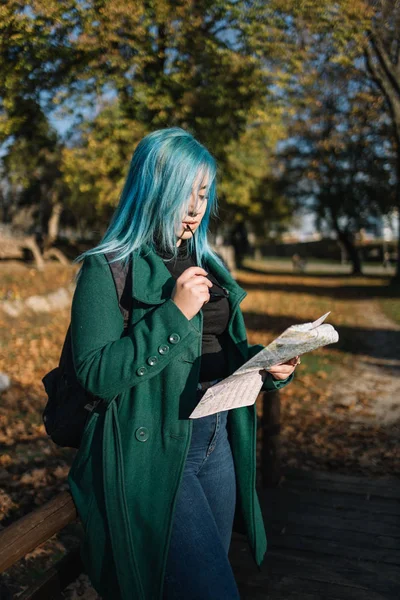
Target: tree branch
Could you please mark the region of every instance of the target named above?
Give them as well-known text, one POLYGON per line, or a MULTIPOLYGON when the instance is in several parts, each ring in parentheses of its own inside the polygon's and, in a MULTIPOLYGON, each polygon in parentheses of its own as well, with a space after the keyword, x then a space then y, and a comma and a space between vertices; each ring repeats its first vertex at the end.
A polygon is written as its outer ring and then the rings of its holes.
POLYGON ((396 93, 400 95, 400 86, 396 76, 397 75, 396 70, 388 54, 380 37, 372 27, 368 35, 372 48, 379 63, 381 67, 384 71, 387 79, 388 79, 396 93))
POLYGON ((382 66, 381 62, 374 60, 376 57, 374 50, 368 42, 365 46, 365 55, 367 67, 372 77, 380 88, 388 103, 395 123, 396 132, 396 136, 398 135, 399 109, 400 90, 399 86, 393 86, 393 76, 389 78, 387 71, 382 66))

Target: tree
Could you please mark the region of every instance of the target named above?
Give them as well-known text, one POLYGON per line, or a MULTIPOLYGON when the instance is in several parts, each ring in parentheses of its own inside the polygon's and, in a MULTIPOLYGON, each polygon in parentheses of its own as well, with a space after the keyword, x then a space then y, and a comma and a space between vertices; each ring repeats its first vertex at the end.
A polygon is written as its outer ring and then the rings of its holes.
MULTIPOLYGON (((356 66, 363 75, 366 85, 375 83, 387 105, 391 116, 396 153, 396 160, 393 164, 393 172, 396 178, 396 192, 394 204, 397 208, 400 222, 400 80, 399 55, 400 33, 400 2, 396 0, 340 0, 339 2, 330 0, 310 0, 300 3, 295 0, 277 0, 275 3, 286 17, 285 23, 295 21, 296 31, 304 33, 298 35, 304 53, 304 46, 310 49, 316 36, 332 40, 336 49, 330 60, 341 63, 343 67, 353 70, 356 66)), ((400 226, 399 229, 398 257, 396 277, 400 279, 400 226)), ((386 174, 382 173, 385 179, 386 174)))
POLYGON ((64 181, 68 188, 68 195, 67 204, 77 217, 84 218, 96 213, 100 223, 105 225, 118 202, 133 149, 146 132, 144 125, 127 118, 121 109, 118 100, 116 99, 105 105, 94 119, 83 122, 81 126, 75 130, 75 139, 74 144, 65 146, 62 153, 62 163, 61 168, 64 181))
POLYGON ((287 132, 280 114, 281 109, 270 110, 269 114, 261 113, 253 116, 249 115, 249 122, 253 123, 243 132, 238 140, 233 140, 226 146, 226 155, 218 193, 226 199, 224 207, 227 219, 231 221, 237 220, 250 222, 255 233, 263 237, 276 222, 287 222, 291 217, 291 206, 288 200, 279 189, 278 163, 275 159, 275 151, 277 143, 286 137, 287 132))
POLYGON ((361 273, 361 263, 355 243, 355 235, 374 219, 378 219, 389 211, 395 202, 395 181, 393 175, 393 166, 395 162, 395 150, 390 139, 390 120, 384 109, 382 98, 361 79, 357 70, 352 70, 328 59, 326 63, 322 61, 322 43, 319 47, 319 55, 314 84, 307 87, 307 106, 301 114, 295 117, 289 130, 290 139, 282 152, 286 165, 286 189, 290 196, 297 199, 298 205, 306 206, 315 213, 318 221, 327 224, 336 234, 338 239, 345 248, 353 266, 353 274, 361 273))
POLYGON ((0 6, 0 142, 3 151, 2 162, 2 173, 8 184, 8 195, 13 198, 13 205, 7 208, 7 219, 11 220, 21 206, 31 205, 36 211, 36 231, 42 234, 45 248, 53 243, 58 233, 58 227, 63 205, 64 187, 60 177, 61 141, 56 131, 49 123, 47 112, 49 100, 65 81, 65 74, 72 66, 76 57, 66 41, 71 32, 69 17, 75 3, 40 2, 25 3, 11 0, 0 6))
POLYGON ((398 254, 396 278, 400 280, 400 72, 399 59, 400 37, 400 1, 381 0, 368 3, 366 9, 373 7, 373 13, 367 31, 367 42, 364 47, 365 54, 369 71, 372 77, 379 87, 388 103, 392 118, 397 152, 396 169, 397 181, 396 200, 399 228, 398 254))
POLYGON ((14 134, 10 137, 7 152, 2 160, 3 166, 3 176, 8 182, 8 194, 14 198, 14 202, 8 213, 8 218, 11 222, 22 206, 32 206, 36 214, 36 232, 41 234, 44 249, 51 246, 57 238, 60 218, 63 207, 62 199, 64 188, 60 173, 61 151, 61 145, 56 132, 50 127, 47 119, 40 108, 33 100, 27 99, 24 103, 24 117, 14 129, 14 134))
POLYGON ((223 181, 225 166, 231 172, 235 152, 241 154, 244 166, 235 173, 237 184, 240 178, 240 195, 229 195, 229 185, 221 185, 221 207, 232 208, 235 196, 239 207, 248 206, 253 218, 257 219, 263 199, 259 182, 268 183, 270 139, 276 139, 276 129, 283 131, 280 114, 273 110, 267 93, 270 80, 268 68, 257 48, 257 31, 252 24, 252 5, 243 0, 192 0, 188 2, 173 2, 169 0, 153 0, 149 2, 90 0, 84 3, 71 0, 66 3, 43 0, 32 1, 23 5, 15 0, 3 9, 3 36, 0 65, 5 74, 4 84, 0 89, 2 104, 5 142, 21 115, 18 111, 18 98, 29 98, 42 106, 47 117, 57 110, 62 114, 71 113, 75 118, 73 129, 64 149, 62 171, 69 189, 73 208, 80 211, 85 201, 102 217, 115 205, 127 165, 127 159, 140 136, 156 128, 179 125, 193 132, 219 160, 223 181), (253 143, 255 126, 266 136, 262 148, 259 142, 253 143), (248 157, 240 142, 249 139, 248 157), (251 177, 245 182, 246 167, 253 161, 253 166, 248 172, 251 177), (260 157, 260 166, 254 163, 260 157))

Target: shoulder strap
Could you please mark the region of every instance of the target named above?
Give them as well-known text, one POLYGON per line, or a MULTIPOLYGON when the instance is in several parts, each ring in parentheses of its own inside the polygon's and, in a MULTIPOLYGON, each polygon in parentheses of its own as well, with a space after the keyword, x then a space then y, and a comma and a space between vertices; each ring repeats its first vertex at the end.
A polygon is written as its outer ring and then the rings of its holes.
POLYGON ((131 283, 132 279, 131 278, 131 256, 128 263, 124 265, 122 261, 108 262, 115 257, 115 252, 111 252, 107 253, 104 253, 110 268, 116 288, 119 306, 124 320, 124 329, 128 326, 132 297, 131 292, 132 288, 131 283))

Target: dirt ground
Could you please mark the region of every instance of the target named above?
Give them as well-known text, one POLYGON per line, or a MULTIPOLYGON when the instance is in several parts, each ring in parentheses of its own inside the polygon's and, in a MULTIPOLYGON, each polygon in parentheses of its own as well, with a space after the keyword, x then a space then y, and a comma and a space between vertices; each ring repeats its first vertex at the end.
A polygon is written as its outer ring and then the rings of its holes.
POLYGON ((358 422, 369 423, 374 422, 378 425, 390 426, 400 422, 400 327, 384 315, 377 304, 373 302, 360 301, 358 309, 372 325, 369 335, 365 337, 366 353, 357 357, 351 373, 343 373, 342 380, 346 381, 346 386, 341 385, 340 379, 336 379, 332 391, 332 395, 340 398, 341 403, 348 406, 355 406, 362 401, 370 407, 370 414, 361 414, 354 420, 358 422))
MULTIPOLYGON (((339 343, 303 356, 292 384, 280 392, 281 418, 280 444, 282 465, 377 477, 385 474, 400 475, 399 431, 400 421, 400 326, 383 314, 380 298, 386 292, 387 280, 381 277, 351 278, 333 274, 315 276, 247 269, 236 273, 238 283, 249 292, 241 306, 247 327, 249 342, 266 344, 291 324, 313 320, 328 311, 332 311, 328 320, 339 332, 339 343)), ((65 298, 63 290, 71 294, 71 281, 77 268, 51 264, 44 274, 24 265, 14 265, 0 264, 1 285, 0 296, 0 371, 10 376, 13 385, 1 394, 0 433, 0 528, 7 526, 67 488, 66 477, 75 452, 58 448, 47 439, 41 419, 46 399, 40 378, 56 365, 69 320, 69 308, 45 312, 42 300, 50 295, 53 303, 65 298), (5 303, 10 303, 23 309, 17 317, 5 312, 5 303), (35 296, 42 297, 34 304, 31 298, 35 296), (34 305, 43 307, 35 312, 34 305)), ((77 546, 76 526, 70 525, 8 570, 3 579, 16 597, 69 549, 77 546)), ((98 597, 83 575, 63 593, 66 599, 84 598, 94 600, 98 597)), ((262 402, 257 400, 258 414, 262 417, 262 402)))

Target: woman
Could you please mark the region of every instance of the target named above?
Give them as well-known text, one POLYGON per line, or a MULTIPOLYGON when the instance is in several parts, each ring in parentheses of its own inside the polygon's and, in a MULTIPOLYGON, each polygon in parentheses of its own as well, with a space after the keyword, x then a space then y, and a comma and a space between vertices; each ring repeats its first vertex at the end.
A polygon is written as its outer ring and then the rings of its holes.
MULTIPOLYGON (((105 600, 238 599, 239 595, 227 555, 234 521, 241 525, 247 535, 255 562, 259 567, 266 550, 265 530, 255 488, 256 448, 256 404, 196 419, 188 418, 208 387, 229 374, 262 349, 263 345, 248 345, 242 312, 238 304, 247 296, 206 241, 210 215, 216 215, 216 164, 212 155, 189 133, 178 127, 155 131, 142 139, 135 150, 118 207, 100 244, 75 260, 84 260, 72 302, 71 329, 74 362, 79 382, 93 394, 104 399, 91 414, 69 474, 69 484, 85 533, 80 553, 94 587, 105 600), (132 305, 128 329, 123 333, 123 322, 106 253, 111 253, 130 264, 132 305)), ((287 363, 263 372, 263 390, 275 390, 291 381, 295 365, 287 363)))

